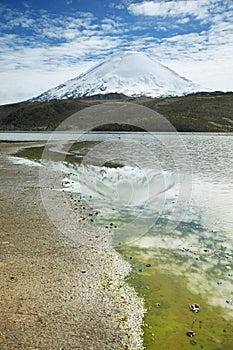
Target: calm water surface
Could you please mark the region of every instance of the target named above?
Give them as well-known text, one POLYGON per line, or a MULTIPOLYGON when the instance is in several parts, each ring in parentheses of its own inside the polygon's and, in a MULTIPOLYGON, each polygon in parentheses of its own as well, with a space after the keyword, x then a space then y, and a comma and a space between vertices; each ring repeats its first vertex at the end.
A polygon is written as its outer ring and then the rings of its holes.
MULTIPOLYGON (((172 350, 194 348, 213 350, 231 350, 233 341, 233 213, 233 136, 221 135, 183 135, 181 139, 176 136, 163 135, 159 137, 153 136, 139 141, 139 146, 135 143, 120 147, 116 156, 117 146, 113 144, 113 155, 120 164, 127 158, 129 166, 119 169, 95 171, 95 177, 92 176, 92 168, 85 172, 85 181, 82 180, 83 171, 79 172, 78 184, 85 184, 101 214, 98 219, 101 224, 112 223, 118 227, 114 233, 114 245, 123 244, 122 252, 127 257, 132 256, 134 273, 131 282, 138 291, 145 299, 148 312, 145 317, 145 347, 149 350, 161 349, 172 350), (201 307, 199 314, 193 314, 188 305, 198 303, 201 307), (191 330, 196 334, 191 339, 186 335, 191 330), (89 174, 91 181, 87 181, 89 174)), ((102 149, 93 156, 100 160, 103 154, 111 155, 111 142, 105 154, 102 149)))

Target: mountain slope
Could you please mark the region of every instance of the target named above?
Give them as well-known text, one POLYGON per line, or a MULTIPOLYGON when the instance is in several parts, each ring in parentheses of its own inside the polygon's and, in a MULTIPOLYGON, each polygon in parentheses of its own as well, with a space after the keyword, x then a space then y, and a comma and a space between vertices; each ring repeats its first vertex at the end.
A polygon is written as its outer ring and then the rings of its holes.
POLYGON ((92 68, 85 73, 58 86, 49 90, 30 101, 48 101, 56 99, 64 99, 77 98, 102 94, 117 93, 132 97, 139 97, 143 96, 150 97, 155 97, 178 96, 199 91, 199 86, 188 80, 180 76, 176 73, 168 68, 153 60, 144 53, 134 52, 121 52, 110 57, 101 63, 92 68))
MULTIPOLYGON (((215 92, 213 93, 204 93, 193 95, 179 97, 163 98, 123 98, 116 101, 135 103, 149 108, 161 114, 180 132, 233 132, 233 116, 232 112, 233 98, 233 93, 227 93, 215 92)), ((0 129, 3 130, 15 131, 19 130, 24 131, 29 130, 33 131, 54 130, 67 118, 80 110, 106 102, 106 100, 94 99, 89 98, 87 99, 75 99, 57 100, 45 102, 24 102, 10 105, 0 106, 0 129)), ((151 120, 151 127, 147 130, 154 131, 158 131, 156 121, 151 120)), ((140 123, 143 123, 143 114, 140 118, 140 123)), ((113 124, 109 130, 116 130, 113 124)), ((126 118, 125 123, 131 122, 126 118)))

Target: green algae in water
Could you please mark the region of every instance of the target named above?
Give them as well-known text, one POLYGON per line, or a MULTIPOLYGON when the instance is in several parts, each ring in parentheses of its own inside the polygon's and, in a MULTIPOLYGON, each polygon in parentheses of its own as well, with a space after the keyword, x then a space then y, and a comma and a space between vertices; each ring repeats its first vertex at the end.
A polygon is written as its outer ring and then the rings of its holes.
MULTIPOLYGON (((72 164, 74 163, 81 164, 86 154, 95 146, 101 143, 100 141, 81 141, 75 142, 70 144, 70 148, 68 144, 63 147, 67 148, 68 153, 64 158, 64 154, 57 151, 53 151, 46 148, 46 153, 43 154, 45 148, 44 146, 34 147, 29 147, 21 149, 15 153, 15 156, 25 158, 32 160, 41 160, 43 156, 43 158, 48 160, 50 159, 54 161, 64 161, 72 164)), ((108 168, 119 168, 123 167, 122 163, 115 161, 107 161, 102 165, 108 168)), ((67 150, 61 148, 61 151, 67 150)))
POLYGON ((157 266, 157 259, 150 256, 149 261, 150 266, 147 267, 148 260, 142 258, 141 249, 123 246, 117 249, 132 265, 132 272, 128 279, 128 283, 134 287, 140 296, 144 298, 147 311, 144 318, 144 345, 147 350, 178 350, 183 349, 185 350, 194 348, 198 349, 215 350, 232 350, 233 338, 233 322, 225 319, 220 308, 211 306, 205 300, 198 292, 194 294, 186 287, 186 279, 182 276, 176 276, 170 273, 162 273, 157 266), (197 302, 200 306, 200 312, 196 314, 190 311, 189 305, 197 302), (189 331, 195 331, 195 336, 191 338, 185 334, 189 331))
MULTIPOLYGON (((117 249, 131 264, 133 269, 128 281, 145 301, 145 305, 148 311, 145 315, 144 338, 144 345, 146 350, 178 350, 182 349, 187 350, 191 348, 213 350, 232 350, 233 336, 233 323, 224 318, 223 308, 219 306, 219 301, 212 303, 215 297, 215 288, 219 288, 216 281, 223 280, 223 284, 232 282, 227 276, 226 263, 231 266, 231 262, 226 260, 226 250, 222 245, 222 238, 226 233, 220 231, 216 234, 207 230, 199 221, 181 222, 178 229, 171 234, 164 230, 164 219, 159 219, 156 226, 149 231, 136 242, 132 242, 127 246, 121 244, 117 249), (196 314, 190 311, 189 304, 198 303, 201 307, 200 312, 196 314), (195 336, 191 338, 186 335, 190 331, 195 332, 195 336), (147 240, 147 248, 142 244, 147 240)), ((124 220, 112 214, 110 219, 120 228, 124 220)), ((96 221, 100 224, 107 224, 110 218, 103 216, 96 221)), ((221 304, 225 304, 226 298, 223 293, 221 297, 221 304)), ((117 240, 121 241, 121 237, 116 233, 116 246, 117 240)), ((231 306, 226 312, 231 312, 231 306)), ((222 292, 221 286, 218 292, 222 292)), ((127 219, 127 212, 125 218, 127 219)))

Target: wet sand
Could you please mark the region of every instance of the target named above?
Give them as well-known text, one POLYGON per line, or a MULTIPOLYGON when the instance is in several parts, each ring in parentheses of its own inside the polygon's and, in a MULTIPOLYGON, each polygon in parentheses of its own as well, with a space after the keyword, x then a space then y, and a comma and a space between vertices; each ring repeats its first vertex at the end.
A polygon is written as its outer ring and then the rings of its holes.
MULTIPOLYGON (((1 224, 0 247, 0 307, 1 311, 0 326, 0 349, 44 349, 66 349, 87 350, 142 349, 141 333, 142 311, 143 305, 132 288, 126 285, 124 278, 130 268, 117 253, 110 249, 101 250, 87 245, 79 245, 61 233, 52 223, 48 217, 41 199, 38 181, 38 168, 13 163, 6 157, 8 153, 23 145, 0 143, 0 169, 1 173, 0 192, 0 220, 1 224)), ((85 225, 80 234, 96 235, 96 228, 92 225, 85 225)), ((102 234, 108 235, 107 231, 102 230, 102 234)))

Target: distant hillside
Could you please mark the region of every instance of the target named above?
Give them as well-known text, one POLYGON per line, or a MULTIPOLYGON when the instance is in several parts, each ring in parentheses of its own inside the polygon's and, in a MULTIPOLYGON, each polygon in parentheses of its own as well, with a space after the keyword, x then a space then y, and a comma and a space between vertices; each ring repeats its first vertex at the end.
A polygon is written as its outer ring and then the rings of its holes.
MULTIPOLYGON (((23 131, 34 131, 53 130, 65 119, 74 113, 90 106, 106 102, 106 100, 125 101, 136 103, 150 108, 158 112, 168 119, 175 127, 178 131, 189 132, 233 132, 233 93, 227 93, 216 92, 212 93, 200 93, 182 97, 160 98, 130 98, 123 95, 113 94, 92 96, 86 99, 79 99, 57 100, 46 102, 24 102, 15 104, 0 106, 0 130, 23 131)), ((157 131, 156 123, 151 122, 151 131, 157 131)), ((107 129, 115 129, 116 125, 108 125, 107 129)), ((117 125, 118 131, 122 128, 117 125)), ((129 130, 134 130, 131 126, 129 130)), ((126 119, 125 124, 128 124, 126 119)), ((124 124, 124 131, 126 129, 124 124)))

